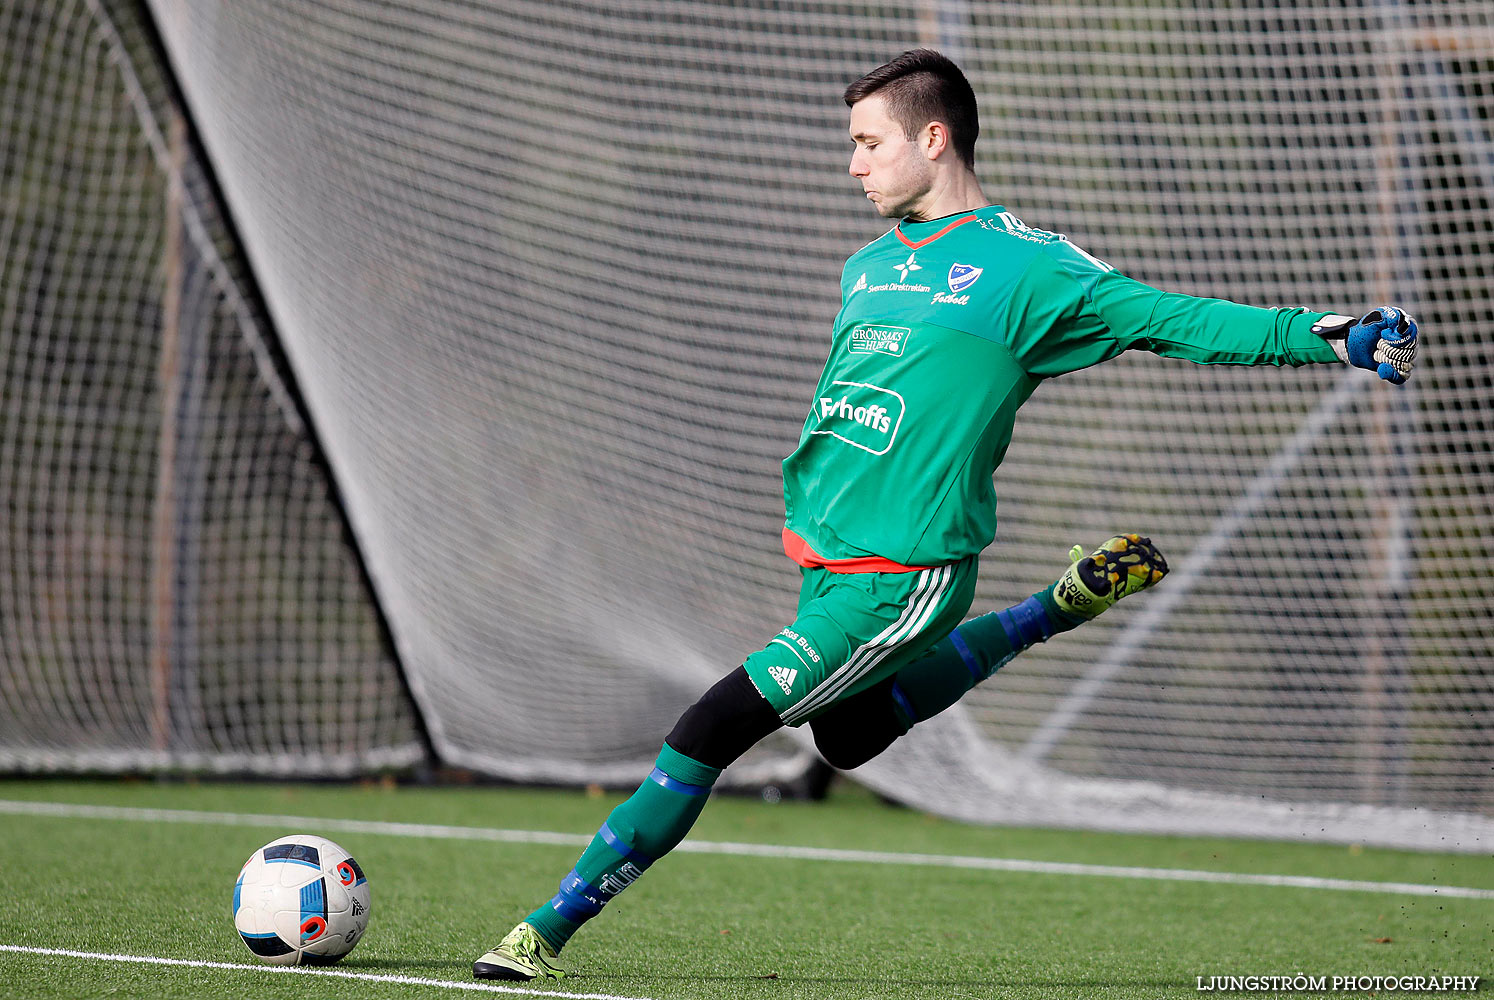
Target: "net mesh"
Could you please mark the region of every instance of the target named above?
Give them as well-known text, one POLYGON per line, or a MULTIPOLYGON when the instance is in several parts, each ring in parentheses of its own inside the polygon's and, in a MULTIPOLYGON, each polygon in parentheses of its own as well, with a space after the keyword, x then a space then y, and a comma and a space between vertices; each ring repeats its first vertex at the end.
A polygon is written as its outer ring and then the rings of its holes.
POLYGON ((224 227, 134 4, 88 0, 23 1, 0 8, 0 391, 0 768, 29 770, 130 768, 340 774, 416 762, 423 756, 413 712, 319 460, 263 331, 224 227))
POLYGON ((1026 406, 998 481, 1003 526, 985 561, 976 610, 1004 607, 1052 580, 1070 543, 1141 529, 1168 553, 1175 575, 1155 593, 1020 658, 956 709, 916 730, 857 777, 921 807, 973 819, 1342 839, 1470 849, 1489 844, 1494 798, 1489 374, 1490 270, 1494 29, 1487 3, 1132 3, 540 2, 152 0, 152 7, 333 468, 421 713, 443 758, 512 779, 634 781, 680 710, 792 616, 797 576, 776 548, 782 513, 778 462, 793 446, 823 357, 843 258, 883 230, 846 175, 844 84, 908 46, 933 43, 963 63, 983 104, 979 171, 987 193, 1033 225, 1062 232, 1134 277, 1180 292, 1353 311, 1393 298, 1417 313, 1429 344, 1415 381, 1401 392, 1333 367, 1290 371, 1201 368, 1138 355, 1046 384, 1026 406))

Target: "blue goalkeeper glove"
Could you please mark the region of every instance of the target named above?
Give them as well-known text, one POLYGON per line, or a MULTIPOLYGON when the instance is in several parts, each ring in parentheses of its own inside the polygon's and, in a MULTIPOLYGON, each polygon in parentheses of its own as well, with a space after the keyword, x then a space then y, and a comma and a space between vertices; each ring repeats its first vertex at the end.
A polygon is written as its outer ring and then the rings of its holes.
POLYGON ((1402 309, 1391 306, 1381 306, 1356 321, 1351 317, 1331 314, 1322 318, 1311 329, 1324 338, 1341 360, 1356 367, 1376 372, 1383 379, 1397 385, 1403 384, 1411 374, 1416 353, 1418 328, 1414 318, 1402 309))

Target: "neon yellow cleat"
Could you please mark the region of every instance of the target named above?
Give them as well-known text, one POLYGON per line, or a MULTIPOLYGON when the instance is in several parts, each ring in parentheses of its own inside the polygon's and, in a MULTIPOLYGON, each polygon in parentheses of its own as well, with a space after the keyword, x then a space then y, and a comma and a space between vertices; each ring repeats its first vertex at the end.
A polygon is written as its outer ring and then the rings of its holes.
POLYGON ((1077 545, 1068 553, 1072 563, 1054 588, 1054 598, 1063 610, 1088 618, 1096 617, 1124 597, 1157 584, 1168 572, 1166 560, 1147 538, 1133 534, 1112 537, 1088 555, 1077 545))
POLYGON ((483 955, 473 965, 474 978, 522 981, 529 981, 537 978, 560 979, 566 974, 559 967, 550 964, 558 955, 528 922, 521 922, 507 934, 497 946, 483 955))

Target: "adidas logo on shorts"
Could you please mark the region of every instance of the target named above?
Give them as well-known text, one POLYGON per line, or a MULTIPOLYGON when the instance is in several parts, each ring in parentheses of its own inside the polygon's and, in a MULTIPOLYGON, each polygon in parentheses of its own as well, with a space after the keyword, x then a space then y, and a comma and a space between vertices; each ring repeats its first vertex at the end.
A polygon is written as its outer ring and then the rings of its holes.
POLYGON ((769 673, 787 695, 792 695, 792 685, 797 676, 797 668, 786 668, 775 665, 768 668, 769 673))

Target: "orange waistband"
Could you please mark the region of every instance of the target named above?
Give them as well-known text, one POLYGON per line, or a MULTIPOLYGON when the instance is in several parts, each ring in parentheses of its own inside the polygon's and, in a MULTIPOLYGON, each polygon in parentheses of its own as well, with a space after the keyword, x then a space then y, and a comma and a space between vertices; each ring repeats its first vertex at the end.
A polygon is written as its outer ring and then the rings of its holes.
POLYGON ((869 556, 846 559, 828 559, 813 551, 807 542, 786 526, 782 535, 784 550, 788 557, 801 566, 822 568, 834 573, 917 572, 933 567, 904 565, 878 556, 869 556))

